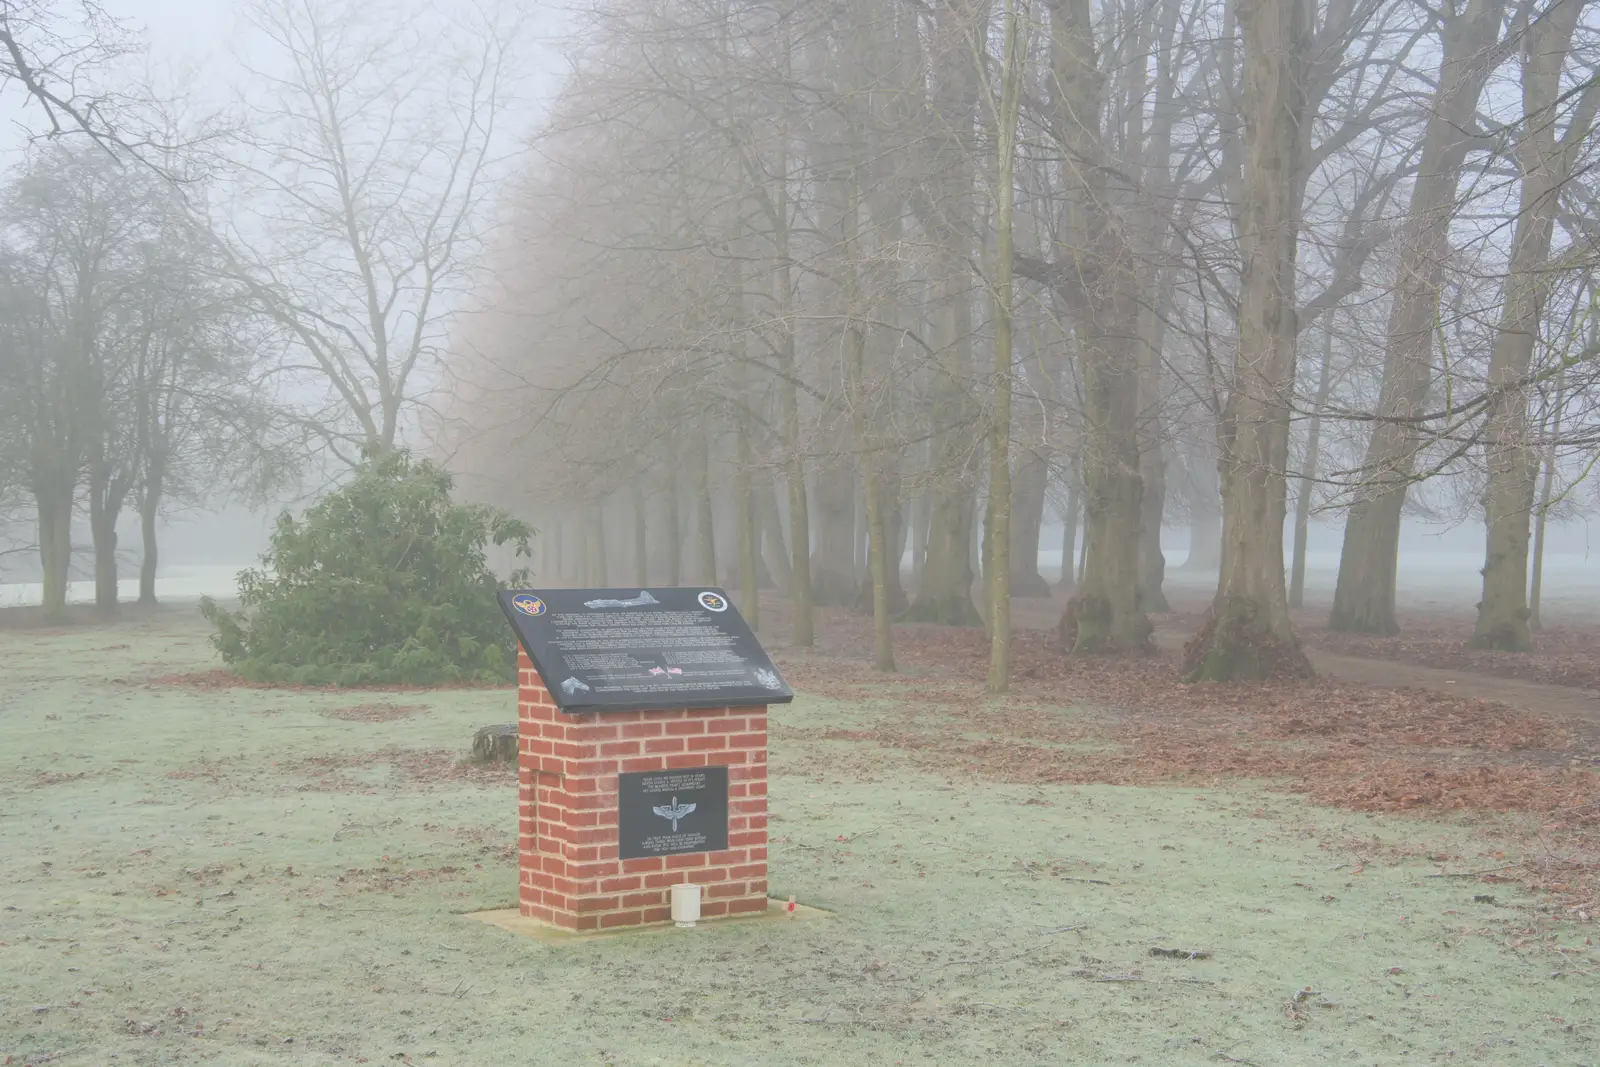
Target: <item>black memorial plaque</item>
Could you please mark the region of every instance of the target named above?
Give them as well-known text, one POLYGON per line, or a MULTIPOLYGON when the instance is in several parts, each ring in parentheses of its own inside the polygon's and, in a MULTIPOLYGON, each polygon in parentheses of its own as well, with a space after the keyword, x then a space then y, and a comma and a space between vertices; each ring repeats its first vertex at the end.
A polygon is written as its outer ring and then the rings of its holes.
POLYGON ((619 774, 618 838, 620 859, 726 850, 728 835, 728 767, 718 765, 670 770, 619 774))
POLYGON ((791 702, 793 694, 723 590, 713 587, 629 589, 504 590, 499 595, 499 603, 557 705, 565 712, 614 711, 762 705, 791 702))

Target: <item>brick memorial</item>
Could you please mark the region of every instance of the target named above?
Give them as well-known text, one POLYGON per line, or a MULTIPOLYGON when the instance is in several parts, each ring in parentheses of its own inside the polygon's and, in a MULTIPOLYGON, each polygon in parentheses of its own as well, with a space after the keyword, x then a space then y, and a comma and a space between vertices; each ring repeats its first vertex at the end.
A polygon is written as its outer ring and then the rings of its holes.
POLYGON ((722 589, 668 588, 643 590, 506 590, 499 600, 519 639, 519 911, 522 916, 579 932, 669 921, 671 886, 687 882, 701 886, 700 916, 707 919, 765 912, 767 908, 767 706, 794 697, 722 589))

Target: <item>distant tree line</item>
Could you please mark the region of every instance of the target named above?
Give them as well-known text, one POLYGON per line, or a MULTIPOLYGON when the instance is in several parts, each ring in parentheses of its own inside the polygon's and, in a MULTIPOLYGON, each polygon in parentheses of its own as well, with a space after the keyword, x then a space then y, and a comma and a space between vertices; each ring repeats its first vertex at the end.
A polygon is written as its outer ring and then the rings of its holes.
POLYGON ((0 552, 37 552, 47 618, 63 618, 69 578, 90 571, 100 612, 116 610, 118 576, 130 546, 119 543, 119 523, 138 515, 140 602, 155 599, 159 516, 178 507, 211 508, 231 498, 261 503, 340 480, 363 460, 400 449, 440 378, 439 356, 479 256, 489 201, 506 161, 500 118, 515 102, 516 50, 524 44, 515 12, 489 3, 451 14, 423 2, 257 0, 242 12, 263 45, 252 52, 263 68, 236 70, 236 102, 214 114, 196 113, 129 78, 125 61, 143 54, 137 35, 90 0, 71 5, 9 4, 0 15, 0 88, 26 104, 36 137, 0 191, 0 521, 35 534, 0 546, 0 552), (78 567, 73 531, 86 526, 92 564, 78 567))
POLYGON ((60 141, 37 150, 0 191, 0 484, 12 505, 24 505, 34 516, 47 617, 61 618, 73 560, 72 527, 80 516, 87 519, 92 545, 96 605, 113 611, 118 603, 119 519, 136 512, 141 536, 139 600, 155 601, 157 518, 172 505, 206 503, 257 478, 270 467, 271 407, 251 385, 260 341, 238 292, 217 275, 214 247, 167 178, 151 169, 126 164, 95 143, 60 141))
POLYGON ((1517 651, 1532 642, 1531 542, 1547 516, 1587 504, 1596 443, 1596 114, 1600 107, 1600 9, 1579 0, 1307 0, 764 0, 597 0, 577 19, 569 75, 508 210, 480 310, 454 337, 451 389, 430 424, 466 484, 539 522, 543 570, 585 581, 729 581, 750 611, 759 585, 785 588, 796 642, 811 642, 813 607, 833 604, 873 613, 879 666, 892 669, 892 619, 989 626, 992 688, 1006 686, 1009 599, 1048 591, 1037 564, 1041 528, 1053 515, 1065 525, 1062 583, 1074 592, 1061 628, 1073 650, 1142 650, 1164 606, 1162 525, 1190 525, 1190 565, 1219 573, 1213 610, 1184 667, 1189 678, 1244 678, 1309 669, 1288 619, 1304 588, 1306 529, 1319 512, 1347 518, 1332 628, 1393 633, 1401 516, 1483 516, 1488 531, 1477 643, 1517 651))

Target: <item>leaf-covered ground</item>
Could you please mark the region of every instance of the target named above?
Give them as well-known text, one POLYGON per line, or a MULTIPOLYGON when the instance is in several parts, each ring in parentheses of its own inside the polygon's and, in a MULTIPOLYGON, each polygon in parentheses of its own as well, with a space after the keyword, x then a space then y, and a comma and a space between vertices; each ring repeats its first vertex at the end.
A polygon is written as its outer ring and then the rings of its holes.
POLYGON ((509 773, 460 766, 474 726, 512 718, 510 690, 367 693, 175 684, 213 666, 198 619, 169 614, 111 628, 0 632, 0 1055, 0 1063, 789 1064, 1397 1064, 1451 1060, 1492 1064, 1600 1064, 1600 964, 1572 891, 1491 879, 1531 877, 1563 818, 1546 803, 1487 813, 1445 799, 1365 804, 1312 789, 1322 765, 1343 775, 1426 752, 1445 770, 1470 763, 1572 776, 1573 725, 1407 695, 1365 694, 1361 721, 1345 721, 1336 682, 1249 698, 1164 685, 1108 660, 1063 667, 1042 645, 1022 655, 1019 694, 994 703, 977 696, 970 632, 938 631, 902 641, 903 679, 872 679, 848 619, 830 619, 822 652, 782 657, 802 696, 772 716, 772 891, 834 912, 819 922, 763 922, 552 945, 526 941, 461 916, 514 902, 514 784, 509 773))
MULTIPOLYGON (((1306 607, 1290 612, 1298 635, 1306 648, 1341 655, 1461 671, 1592 691, 1600 690, 1600 624, 1593 599, 1575 604, 1558 600, 1544 628, 1534 634, 1534 646, 1528 653, 1511 653, 1471 648, 1475 615, 1472 606, 1458 602, 1403 608, 1399 618, 1401 633, 1384 636, 1327 631, 1332 589, 1314 590, 1306 607)), ((1210 588, 1196 585, 1191 575, 1185 581, 1168 583, 1175 612, 1161 617, 1162 625, 1179 634, 1189 634, 1198 628, 1211 596, 1210 588)), ((1054 601, 1023 602, 1025 617, 1036 625, 1059 612, 1059 598, 1054 601)))
POLYGON ((1470 648, 1473 629, 1471 622, 1407 619, 1402 633, 1388 637, 1340 633, 1309 627, 1302 630, 1302 639, 1311 647, 1342 654, 1499 675, 1534 682, 1600 690, 1600 630, 1594 626, 1570 622, 1552 624, 1535 635, 1533 650, 1527 653, 1510 653, 1470 648))

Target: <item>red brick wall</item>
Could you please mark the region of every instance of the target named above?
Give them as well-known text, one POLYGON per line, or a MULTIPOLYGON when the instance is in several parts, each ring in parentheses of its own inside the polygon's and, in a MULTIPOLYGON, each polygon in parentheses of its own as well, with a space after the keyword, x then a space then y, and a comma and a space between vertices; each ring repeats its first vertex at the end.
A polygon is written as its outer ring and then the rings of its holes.
POLYGON ((568 714, 558 711, 525 652, 519 649, 519 807, 520 911, 524 915, 574 930, 589 930, 670 920, 670 885, 684 881, 703 884, 701 915, 707 918, 764 911, 767 906, 766 707, 568 714), (727 765, 729 769, 729 847, 726 851, 619 860, 617 839, 618 773, 727 765))

